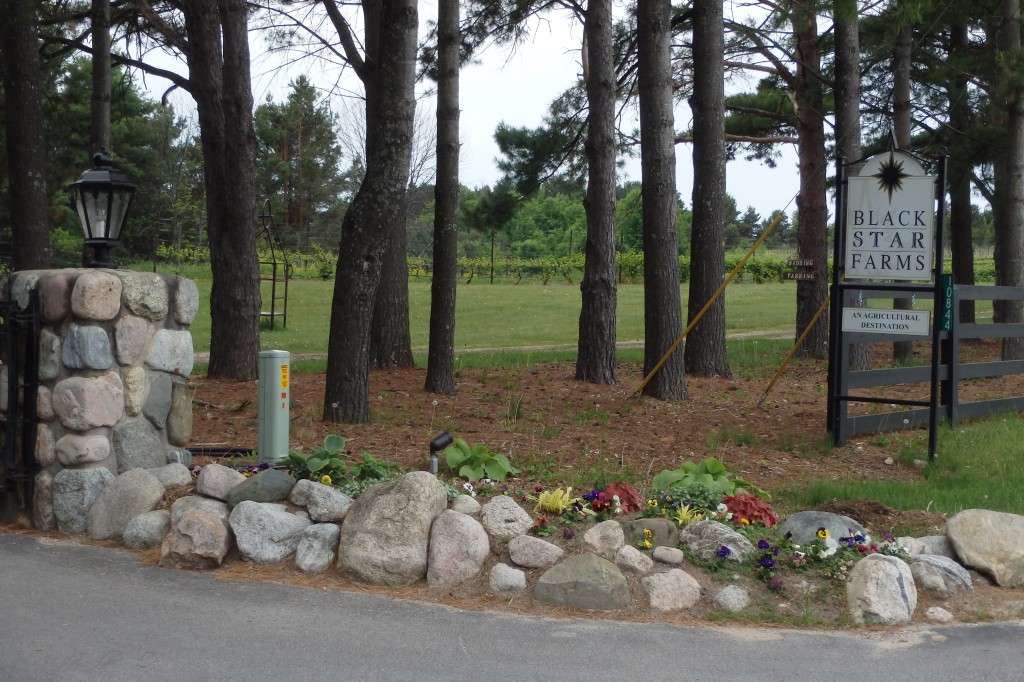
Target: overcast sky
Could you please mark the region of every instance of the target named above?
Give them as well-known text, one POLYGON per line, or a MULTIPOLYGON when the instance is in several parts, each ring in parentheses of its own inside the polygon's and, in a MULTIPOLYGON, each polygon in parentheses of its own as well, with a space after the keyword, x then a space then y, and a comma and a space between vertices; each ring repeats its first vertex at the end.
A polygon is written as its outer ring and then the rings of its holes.
MULTIPOLYGON (((499 153, 492 136, 499 123, 533 128, 541 125, 551 101, 577 80, 580 71, 579 58, 581 27, 568 19, 567 12, 551 12, 549 20, 535 24, 528 42, 514 50, 490 47, 482 55, 479 63, 464 68, 461 73, 460 90, 461 100, 460 137, 462 141, 460 171, 461 183, 472 188, 494 184, 500 177, 495 161, 499 153)), ((751 205, 764 217, 788 204, 797 191, 799 183, 795 152, 789 147, 775 169, 740 159, 728 163, 727 190, 735 199, 740 213, 751 205)), ((260 56, 266 50, 260 37, 254 35, 252 44, 254 98, 258 106, 270 93, 278 103, 287 96, 289 82, 303 73, 315 84, 328 89, 339 77, 321 61, 306 59, 286 68, 277 68, 274 57, 260 56)), ((676 145, 677 187, 687 207, 691 204, 693 177, 691 145, 676 145)), ((627 159, 619 180, 640 180, 639 159, 627 159)), ((676 129, 689 128, 691 114, 688 105, 682 103, 676 107, 676 129)), ((194 107, 187 93, 177 93, 170 99, 177 110, 185 114, 194 107)), ((436 16, 436 4, 430 0, 422 0, 420 4, 421 24, 436 16)), ((355 104, 337 93, 331 100, 334 111, 343 112, 355 104)), ((150 77, 146 82, 155 98, 162 94, 165 84, 150 77)), ((343 78, 343 90, 362 92, 353 75, 343 78)), ((435 105, 433 98, 420 99, 419 106, 432 112, 435 105)), ((786 211, 793 212, 795 204, 786 211)))

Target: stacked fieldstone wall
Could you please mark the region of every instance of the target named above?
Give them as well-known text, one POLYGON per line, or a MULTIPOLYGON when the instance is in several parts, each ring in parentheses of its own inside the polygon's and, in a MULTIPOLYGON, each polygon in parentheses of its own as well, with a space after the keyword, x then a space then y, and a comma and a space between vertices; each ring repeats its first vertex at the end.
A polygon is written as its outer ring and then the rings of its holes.
MULTIPOLYGON (((68 269, 15 272, 4 280, 0 294, 26 308, 32 289, 38 292, 41 314, 39 385, 36 410, 39 419, 35 455, 40 470, 35 480, 33 523, 39 529, 73 533, 85 530, 86 513, 101 491, 117 475, 134 468, 157 468, 173 462, 190 463, 190 453, 184 449, 190 439, 192 426, 191 393, 186 381, 193 365, 193 346, 189 327, 198 309, 198 289, 193 281, 171 275, 96 269, 68 269)), ((6 395, 6 386, 0 386, 0 394, 6 395)))

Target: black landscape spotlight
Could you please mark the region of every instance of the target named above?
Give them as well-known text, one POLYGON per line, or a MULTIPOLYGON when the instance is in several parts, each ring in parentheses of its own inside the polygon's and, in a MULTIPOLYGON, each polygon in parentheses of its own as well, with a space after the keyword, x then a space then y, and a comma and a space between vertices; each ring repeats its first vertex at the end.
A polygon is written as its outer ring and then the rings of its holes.
POLYGON ((430 441, 430 455, 428 469, 430 473, 436 476, 438 472, 438 457, 437 453, 445 448, 453 442, 453 437, 447 432, 443 432, 430 441))
POLYGON ((112 167, 112 160, 105 148, 93 155, 94 167, 84 172, 72 186, 74 202, 85 237, 85 243, 93 248, 93 260, 88 267, 96 268, 113 268, 109 253, 111 247, 118 244, 121 228, 136 186, 130 182, 122 172, 112 167))

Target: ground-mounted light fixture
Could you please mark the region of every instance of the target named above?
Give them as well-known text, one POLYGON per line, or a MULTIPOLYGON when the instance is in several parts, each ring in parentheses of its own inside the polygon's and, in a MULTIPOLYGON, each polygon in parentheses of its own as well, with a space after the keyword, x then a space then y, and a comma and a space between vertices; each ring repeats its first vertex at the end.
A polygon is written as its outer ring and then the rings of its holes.
POLYGON ((452 444, 454 438, 447 432, 443 432, 430 441, 430 451, 428 467, 428 472, 436 476, 438 472, 438 452, 444 450, 447 446, 452 444))
POLYGON ((93 248, 93 260, 88 267, 103 268, 113 268, 109 253, 111 247, 118 244, 120 232, 136 186, 130 182, 122 172, 112 167, 112 159, 104 148, 93 156, 94 167, 84 172, 72 186, 75 205, 85 237, 85 243, 93 248))

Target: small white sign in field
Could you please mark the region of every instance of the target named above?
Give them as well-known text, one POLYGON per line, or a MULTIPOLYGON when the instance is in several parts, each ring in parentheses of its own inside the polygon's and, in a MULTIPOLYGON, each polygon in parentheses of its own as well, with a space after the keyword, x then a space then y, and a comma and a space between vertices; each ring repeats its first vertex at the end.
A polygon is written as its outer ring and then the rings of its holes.
POLYGON ((845 308, 843 312, 842 329, 848 332, 865 332, 927 336, 930 332, 930 311, 899 310, 864 308, 845 308))

